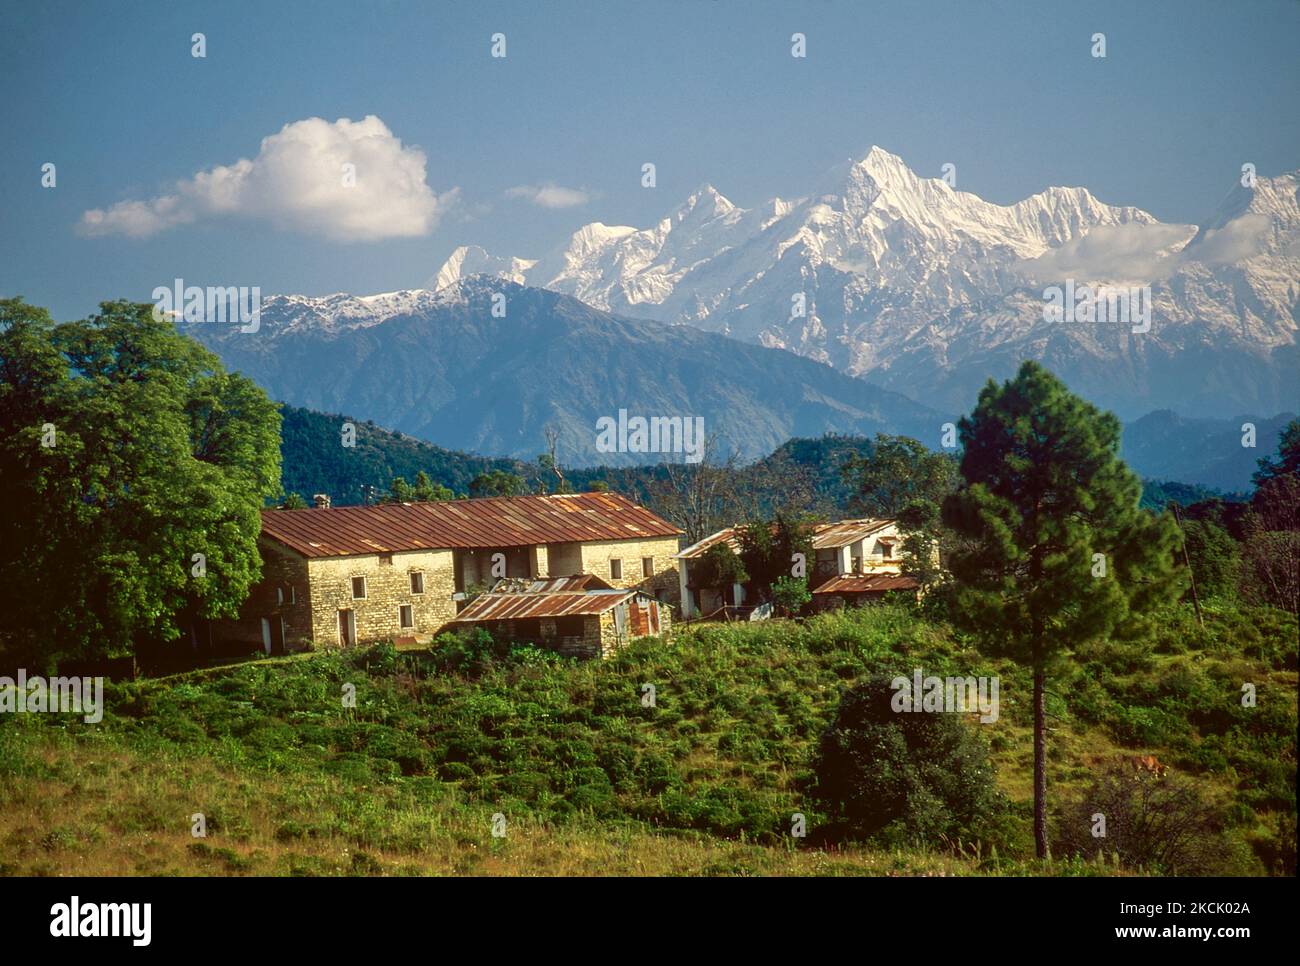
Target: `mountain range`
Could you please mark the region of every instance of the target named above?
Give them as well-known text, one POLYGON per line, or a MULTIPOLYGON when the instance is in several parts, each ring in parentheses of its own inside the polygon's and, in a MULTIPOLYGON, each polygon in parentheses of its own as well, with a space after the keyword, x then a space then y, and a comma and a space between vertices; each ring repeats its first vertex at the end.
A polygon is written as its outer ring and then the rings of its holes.
POLYGON ((1053 187, 1009 206, 992 204, 939 178, 920 178, 897 156, 875 146, 865 156, 836 168, 806 197, 740 208, 707 183, 659 222, 646 228, 591 223, 575 231, 567 243, 539 258, 501 257, 472 246, 457 248, 430 282, 438 290, 480 273, 567 294, 603 311, 699 328, 807 356, 947 411, 967 411, 985 379, 1009 377, 1024 358, 1041 359, 1076 391, 1127 419, 1162 408, 1190 417, 1297 409, 1300 387, 1297 321, 1300 317, 1300 171, 1269 178, 1243 175, 1202 226, 1166 224, 1139 208, 1105 205, 1083 187, 1053 187), (1150 287, 1150 331, 1111 321, 1047 321, 1044 290, 1066 285, 1150 287))
POLYGON ((263 300, 257 332, 199 322, 178 323, 182 330, 215 350, 227 366, 247 374, 283 402, 324 412, 341 412, 454 449, 531 460, 546 449, 546 429, 558 431, 556 455, 567 466, 653 464, 665 458, 661 453, 598 450, 597 420, 602 418, 701 417, 705 436, 717 437, 717 455, 764 456, 790 438, 843 434, 905 433, 938 445, 944 423, 955 418, 808 358, 694 328, 617 317, 562 294, 483 276, 472 276, 440 288, 367 296, 272 296, 263 300))

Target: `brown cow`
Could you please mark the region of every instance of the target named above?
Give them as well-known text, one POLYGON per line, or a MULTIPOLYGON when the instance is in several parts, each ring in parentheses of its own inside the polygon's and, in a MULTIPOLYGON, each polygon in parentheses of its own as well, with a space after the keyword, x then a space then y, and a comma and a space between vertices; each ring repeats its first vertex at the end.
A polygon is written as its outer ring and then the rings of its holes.
POLYGON ((1160 762, 1155 756, 1149 755, 1142 756, 1128 756, 1126 762, 1138 775, 1147 774, 1163 777, 1167 772, 1168 768, 1160 762))

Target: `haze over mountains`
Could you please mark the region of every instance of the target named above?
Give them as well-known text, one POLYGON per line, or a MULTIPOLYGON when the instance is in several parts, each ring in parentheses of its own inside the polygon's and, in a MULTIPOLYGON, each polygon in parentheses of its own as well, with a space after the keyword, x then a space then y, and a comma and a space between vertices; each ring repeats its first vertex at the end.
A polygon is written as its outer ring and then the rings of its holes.
POLYGON ((595 420, 627 410, 628 416, 702 416, 706 435, 718 435, 721 450, 752 458, 765 455, 793 436, 819 436, 825 433, 905 433, 938 445, 944 421, 955 418, 809 359, 690 327, 619 318, 557 293, 480 276, 461 280, 435 293, 422 290, 375 296, 274 296, 264 299, 258 332, 198 323, 183 324, 181 329, 214 349, 229 367, 243 371, 283 402, 328 412, 342 412, 455 449, 531 460, 544 450, 546 427, 559 429, 558 457, 570 466, 617 465, 662 461, 663 453, 598 452, 595 420), (492 315, 494 295, 505 295, 505 317, 492 315))
POLYGON ((840 167, 807 197, 789 201, 777 198, 753 209, 738 208, 711 185, 704 185, 662 221, 645 229, 592 223, 576 231, 565 246, 538 259, 498 256, 470 246, 456 250, 434 277, 435 289, 482 272, 564 293, 609 312, 698 327, 809 356, 944 410, 966 411, 987 377, 1007 378, 1024 358, 1040 359, 1086 397, 1128 419, 1159 408, 1194 417, 1297 409, 1300 381, 1297 322, 1300 317, 1300 172, 1258 178, 1250 188, 1237 181, 1202 226, 1163 224, 1140 208, 1108 206, 1082 188, 1050 188, 1009 207, 992 204, 936 178, 920 178, 898 157, 876 146, 861 159, 840 167), (1153 303, 1150 332, 1138 333, 1114 321, 1045 322, 1043 288, 1069 280, 1081 285, 1150 285, 1153 303), (803 294, 806 314, 792 313, 792 299, 803 294))

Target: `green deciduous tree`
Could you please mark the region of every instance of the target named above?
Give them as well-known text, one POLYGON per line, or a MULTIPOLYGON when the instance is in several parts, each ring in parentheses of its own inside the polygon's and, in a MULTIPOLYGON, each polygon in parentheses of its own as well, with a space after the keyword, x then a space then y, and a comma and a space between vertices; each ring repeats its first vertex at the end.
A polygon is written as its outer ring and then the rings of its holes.
POLYGON ((720 591, 726 595, 734 584, 745 584, 750 578, 737 554, 725 543, 719 543, 709 548, 690 568, 691 582, 693 587, 720 591))
POLYGON ((779 616, 792 616, 797 614, 812 600, 806 579, 785 575, 773 582, 771 591, 773 605, 779 616))
POLYGON ((929 586, 943 575, 934 553, 941 546, 946 547, 951 541, 942 524, 941 507, 945 498, 956 489, 959 477, 956 460, 949 455, 932 452, 915 438, 878 434, 869 455, 850 457, 843 465, 842 472, 846 481, 854 488, 853 510, 873 517, 897 520, 902 534, 901 557, 903 572, 929 586))
POLYGON ((851 456, 844 464, 842 472, 847 482, 853 484, 855 495, 852 504, 854 510, 872 517, 896 519, 912 504, 920 502, 938 505, 956 488, 958 478, 956 461, 950 456, 933 452, 915 438, 877 434, 870 454, 866 456, 851 456))
POLYGON ((1238 562, 1238 550, 1236 542, 1226 530, 1212 521, 1188 519, 1183 522, 1182 527, 1186 550, 1198 592, 1206 597, 1230 592, 1235 587, 1238 562))
POLYGON ((1179 537, 1172 518, 1140 510, 1141 482, 1118 457, 1121 427, 1118 419, 1070 393, 1063 383, 1036 362, 1024 362, 1015 378, 999 386, 990 381, 981 392, 975 411, 958 426, 963 448, 960 469, 965 484, 944 502, 944 521, 964 540, 950 555, 949 565, 957 581, 953 618, 980 636, 990 651, 1009 655, 1033 670, 1035 837, 1039 857, 1047 855, 1045 683, 1054 662, 1085 642, 1111 635, 1126 636, 1141 631, 1143 614, 1180 591, 1172 560, 1179 537))
POLYGON ((132 653, 141 642, 174 640, 192 619, 234 615, 259 573, 259 508, 280 491, 279 415, 275 406, 249 379, 225 372, 215 355, 176 331, 169 320, 154 318, 152 305, 110 301, 85 321, 55 325, 44 311, 13 299, 0 301, 0 603, 7 617, 0 629, 0 648, 20 661, 49 666, 62 657, 116 656, 132 653))
POLYGON ((494 470, 476 477, 470 482, 469 493, 471 497, 511 496, 523 493, 526 487, 525 480, 520 476, 500 470, 494 470))
POLYGON ((750 588, 762 599, 770 601, 774 583, 782 577, 793 576, 796 565, 796 555, 803 555, 805 577, 813 571, 815 554, 812 543, 812 523, 806 517, 779 512, 773 522, 760 521, 741 527, 737 536, 740 547, 739 556, 749 577, 750 588))

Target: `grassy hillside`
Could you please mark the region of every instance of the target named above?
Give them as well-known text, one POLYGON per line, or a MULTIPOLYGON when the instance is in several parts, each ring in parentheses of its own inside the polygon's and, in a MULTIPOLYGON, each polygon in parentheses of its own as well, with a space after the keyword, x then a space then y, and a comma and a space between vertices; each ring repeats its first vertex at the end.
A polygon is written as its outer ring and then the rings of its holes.
MULTIPOLYGON (((0 873, 372 874, 421 873, 1021 874, 1115 872, 1114 866, 1073 860, 1033 863, 1028 821, 1032 756, 1027 675, 1011 663, 987 661, 942 625, 902 608, 875 608, 806 621, 703 627, 636 645, 607 663, 577 663, 527 649, 479 657, 453 646, 401 653, 386 646, 348 653, 319 653, 111 686, 108 713, 98 727, 64 715, 4 715, 0 730, 0 873), (870 672, 1000 674, 1003 714, 985 732, 1007 803, 997 843, 929 843, 897 848, 819 843, 820 812, 805 790, 811 753, 847 685, 870 672), (808 838, 788 834, 794 812, 807 815, 808 838), (192 814, 206 815, 207 838, 190 837, 192 814), (505 816, 506 836, 492 837, 492 815, 505 816), (345 684, 356 687, 356 708, 343 707, 345 684), (655 707, 642 705, 645 684, 655 685, 655 707)), ((1054 805, 1074 797, 1117 754, 1152 754, 1194 783, 1227 816, 1221 851, 1228 871, 1260 875, 1285 861, 1278 825, 1295 825, 1296 622, 1272 609, 1244 612, 1211 602, 1204 633, 1184 606, 1165 615, 1159 637, 1142 645, 1103 645, 1079 656, 1053 684, 1050 788, 1054 805), (1241 682, 1257 685, 1259 707, 1240 708, 1241 682)))

